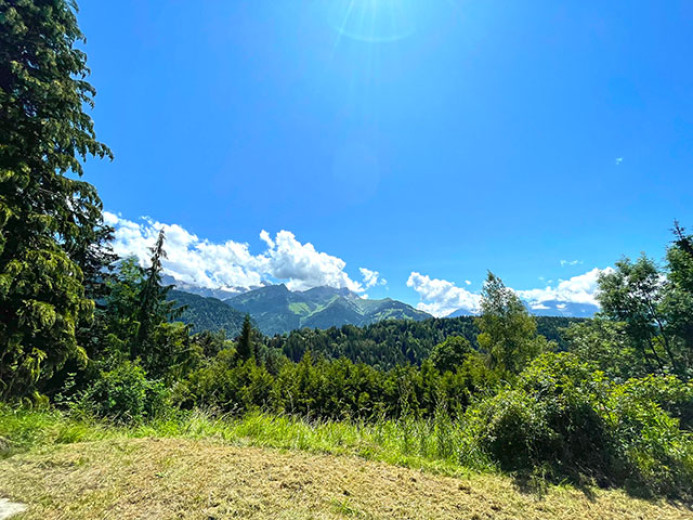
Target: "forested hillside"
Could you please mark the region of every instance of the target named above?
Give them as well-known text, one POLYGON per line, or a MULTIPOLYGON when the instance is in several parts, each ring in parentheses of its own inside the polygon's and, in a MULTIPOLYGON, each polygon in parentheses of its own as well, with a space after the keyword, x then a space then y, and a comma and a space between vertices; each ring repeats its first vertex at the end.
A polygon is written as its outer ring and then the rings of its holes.
MULTIPOLYGON (((264 340, 269 347, 281 351, 290 359, 297 362, 308 352, 334 359, 344 357, 356 363, 363 363, 384 368, 391 368, 397 365, 409 363, 419 365, 429 357, 434 347, 449 337, 460 336, 466 338, 474 348, 479 348, 477 338, 480 331, 475 317, 459 317, 455 318, 431 318, 423 321, 403 320, 389 320, 361 327, 350 325, 335 327, 326 330, 306 329, 295 330, 286 335, 271 337, 264 340)), ((562 350, 568 347, 561 331, 584 320, 579 318, 536 317, 538 333, 555 343, 557 349, 562 350)))
POLYGON ((175 318, 191 326, 193 332, 212 331, 216 332, 223 330, 227 337, 233 338, 240 334, 245 314, 234 309, 219 299, 211 297, 204 297, 178 290, 171 290, 168 296, 170 301, 175 302, 176 307, 181 308, 180 315, 175 318))

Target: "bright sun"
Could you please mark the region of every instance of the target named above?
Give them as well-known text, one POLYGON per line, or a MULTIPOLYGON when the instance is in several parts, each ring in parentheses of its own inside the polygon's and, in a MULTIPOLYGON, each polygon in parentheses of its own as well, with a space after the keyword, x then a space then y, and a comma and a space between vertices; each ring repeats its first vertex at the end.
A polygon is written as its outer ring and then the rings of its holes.
POLYGON ((341 35, 366 42, 384 42, 400 40, 412 34, 416 30, 415 17, 416 0, 330 0, 330 22, 341 35))

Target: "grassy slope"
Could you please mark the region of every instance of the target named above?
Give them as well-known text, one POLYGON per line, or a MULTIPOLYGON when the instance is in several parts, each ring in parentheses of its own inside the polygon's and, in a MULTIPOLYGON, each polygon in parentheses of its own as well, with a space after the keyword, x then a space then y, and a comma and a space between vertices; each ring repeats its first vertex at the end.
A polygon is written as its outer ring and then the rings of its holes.
POLYGON ((635 499, 620 491, 591 490, 587 493, 568 487, 551 486, 540 495, 521 492, 509 477, 470 471, 417 449, 406 449, 396 425, 389 431, 344 423, 307 423, 293 419, 256 416, 230 421, 217 421, 198 415, 129 428, 71 420, 58 414, 15 412, 0 408, 0 435, 15 445, 0 461, 0 496, 27 503, 30 509, 21 519, 157 518, 317 518, 367 518, 546 519, 665 519, 692 518, 693 512, 684 506, 635 499))
POLYGON ((600 492, 590 499, 578 491, 565 488, 553 488, 541 498, 518 492, 509 479, 486 475, 472 475, 466 478, 446 477, 347 456, 319 455, 257 447, 228 445, 214 440, 150 439, 103 441, 40 448, 0 461, 0 493, 28 504, 29 508, 23 519, 161 518, 200 519, 224 518, 285 519, 328 519, 351 518, 393 519, 409 518, 470 519, 635 519, 656 518, 660 520, 690 518, 690 510, 632 499, 620 492, 600 492))

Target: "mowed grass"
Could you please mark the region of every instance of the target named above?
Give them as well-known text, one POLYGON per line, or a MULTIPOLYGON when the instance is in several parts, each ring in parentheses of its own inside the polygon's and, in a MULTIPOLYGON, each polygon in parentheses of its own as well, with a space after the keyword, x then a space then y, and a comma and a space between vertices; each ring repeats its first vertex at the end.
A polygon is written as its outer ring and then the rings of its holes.
POLYGON ((197 519, 247 518, 260 519, 496 519, 675 519, 692 518, 689 510, 662 503, 652 503, 631 498, 619 491, 599 492, 589 498, 582 492, 568 488, 554 487, 541 497, 520 493, 509 479, 490 475, 474 474, 464 478, 447 477, 349 456, 317 455, 303 452, 224 444, 219 441, 182 439, 119 439, 46 447, 13 456, 0 462, 0 493, 30 506, 22 519, 197 519))
POLYGON ((693 518, 692 510, 680 504, 636 499, 618 490, 590 489, 587 493, 567 486, 547 486, 540 494, 522 492, 509 477, 462 468, 453 456, 437 456, 437 449, 446 450, 444 443, 435 438, 435 424, 427 425, 433 433, 428 446, 418 438, 414 426, 392 424, 375 427, 346 423, 310 423, 287 417, 250 416, 242 419, 215 420, 199 414, 127 428, 89 421, 77 421, 58 414, 0 409, 0 435, 12 443, 0 463, 0 496, 25 503, 30 507, 19 519, 163 518, 198 519, 246 518, 313 519, 361 518, 372 519, 611 519, 665 519, 693 518))

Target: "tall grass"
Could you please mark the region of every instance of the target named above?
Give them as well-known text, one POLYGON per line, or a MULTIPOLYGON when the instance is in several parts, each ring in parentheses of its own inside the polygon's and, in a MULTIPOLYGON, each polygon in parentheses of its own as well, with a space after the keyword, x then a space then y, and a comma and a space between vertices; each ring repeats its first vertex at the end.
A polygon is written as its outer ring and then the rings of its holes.
POLYGON ((0 436, 9 441, 9 449, 5 449, 5 455, 40 446, 111 439, 145 438, 178 438, 215 440, 236 445, 248 445, 291 450, 295 449, 314 453, 358 456, 366 459, 453 475, 465 474, 472 470, 492 469, 492 463, 478 451, 469 449, 470 441, 460 424, 441 412, 432 419, 424 420, 407 417, 400 420, 379 420, 375 422, 316 420, 308 421, 297 417, 256 413, 240 417, 216 417, 201 411, 179 413, 129 426, 112 424, 102 420, 73 417, 55 410, 46 411, 0 407, 0 436))

